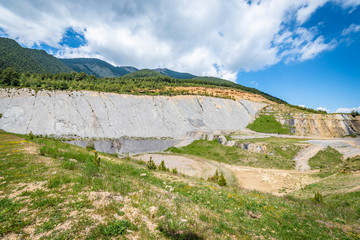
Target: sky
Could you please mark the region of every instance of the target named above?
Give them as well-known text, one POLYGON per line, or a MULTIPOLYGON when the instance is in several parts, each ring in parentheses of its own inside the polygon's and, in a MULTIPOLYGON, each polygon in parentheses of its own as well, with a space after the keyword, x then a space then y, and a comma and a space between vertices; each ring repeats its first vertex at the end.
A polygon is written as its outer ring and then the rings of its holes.
POLYGON ((292 104, 335 112, 360 111, 360 0, 191 0, 105 0, 101 1, 39 0, 0 0, 0 36, 12 38, 25 47, 43 49, 49 53, 62 58, 89 57, 99 58, 117 66, 125 65, 140 68, 167 68, 177 71, 190 73, 201 76, 211 76, 223 78, 246 86, 253 87, 282 99, 292 104))

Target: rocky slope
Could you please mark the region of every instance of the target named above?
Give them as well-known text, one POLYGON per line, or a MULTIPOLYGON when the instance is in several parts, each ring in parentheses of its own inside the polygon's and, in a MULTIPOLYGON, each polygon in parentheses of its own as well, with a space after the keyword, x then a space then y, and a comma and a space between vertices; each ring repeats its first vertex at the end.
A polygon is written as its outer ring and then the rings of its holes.
POLYGON ((244 129, 253 119, 256 113, 264 104, 243 100, 235 101, 226 99, 200 96, 143 96, 125 95, 84 91, 71 92, 59 91, 36 91, 25 89, 0 89, 0 112, 3 116, 0 120, 0 129, 7 131, 25 134, 31 131, 35 134, 39 134, 59 136, 70 136, 100 138, 117 138, 125 136, 132 137, 164 137, 181 138, 191 131, 220 130, 235 130, 244 129))
POLYGON ((360 117, 355 118, 350 115, 346 114, 333 114, 329 115, 317 114, 311 114, 296 113, 286 116, 278 116, 278 120, 283 124, 293 127, 293 131, 295 135, 306 136, 331 137, 342 137, 346 136, 360 133, 360 117))

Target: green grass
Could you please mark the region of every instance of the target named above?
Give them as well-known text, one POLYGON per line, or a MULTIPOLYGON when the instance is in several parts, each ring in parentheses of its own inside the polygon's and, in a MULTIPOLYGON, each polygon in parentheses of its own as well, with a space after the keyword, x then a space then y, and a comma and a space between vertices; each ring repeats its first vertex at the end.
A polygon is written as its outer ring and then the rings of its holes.
POLYGON ((332 174, 336 172, 340 172, 342 168, 343 161, 342 160, 342 154, 329 146, 327 148, 318 152, 314 157, 310 158, 308 162, 311 169, 317 169, 321 170, 319 176, 324 177, 332 174))
POLYGON ((250 129, 257 132, 270 133, 287 134, 291 134, 291 130, 285 127, 281 124, 281 123, 277 121, 273 115, 260 115, 259 117, 255 119, 255 121, 246 127, 250 129))
POLYGON ((88 172, 87 168, 91 165, 93 152, 49 139, 35 137, 30 143, 12 134, 0 133, 0 204, 0 237, 8 237, 11 232, 19 238, 29 239, 44 234, 42 239, 93 239, 132 238, 136 236, 140 239, 224 239, 232 238, 241 239, 352 239, 360 237, 358 230, 359 226, 358 193, 351 193, 344 195, 324 195, 324 203, 316 203, 300 197, 278 197, 263 193, 244 191, 236 187, 221 187, 210 182, 156 170, 151 171, 132 160, 122 160, 99 154, 102 159, 100 166, 88 172), (72 169, 62 167, 68 155, 77 160, 76 167, 72 169), (30 145, 43 149, 44 156, 22 150, 30 145), (36 229, 31 238, 23 229, 31 224, 36 229), (90 198, 90 194, 109 193, 110 197, 101 198, 100 194, 96 199, 90 198), (158 209, 154 216, 148 211, 152 205, 158 209), (40 189, 26 189, 37 182, 40 189), (19 196, 10 198, 10 194, 23 190, 19 196), (61 225, 71 222, 68 229, 62 229, 61 225), (106 200, 102 206, 95 203, 102 199, 106 200), (148 229, 148 223, 155 227, 153 232, 148 229), (116 196, 121 196, 123 200, 116 200, 116 196), (93 218, 98 215, 102 222, 93 218), (259 217, 253 219, 252 214, 259 217), (146 173, 145 177, 139 174, 146 173))
MULTIPOLYGON (((219 144, 217 140, 211 141, 201 140, 197 140, 187 146, 179 148, 172 147, 167 150, 178 154, 184 154, 196 156, 215 161, 230 164, 236 164, 246 166, 283 169, 294 169, 295 163, 292 159, 301 148, 299 145, 278 143, 273 138, 271 143, 270 140, 262 142, 263 139, 257 140, 260 145, 267 145, 267 150, 273 154, 268 154, 252 152, 235 146, 231 147, 219 144)), ((248 142, 246 141, 238 141, 241 142, 248 142)))

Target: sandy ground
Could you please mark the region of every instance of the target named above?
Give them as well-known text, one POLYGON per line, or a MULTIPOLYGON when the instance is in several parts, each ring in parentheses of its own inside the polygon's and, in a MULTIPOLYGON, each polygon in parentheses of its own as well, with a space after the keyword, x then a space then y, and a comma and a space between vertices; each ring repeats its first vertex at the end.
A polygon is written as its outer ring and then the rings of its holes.
POLYGON ((144 154, 134 157, 139 160, 148 161, 151 157, 158 166, 163 160, 166 166, 171 169, 176 168, 180 172, 186 175, 206 179, 214 174, 216 169, 223 173, 225 177, 231 185, 236 185, 249 190, 256 190, 271 193, 275 195, 283 195, 292 191, 297 190, 307 185, 318 181, 318 178, 312 176, 312 172, 301 172, 294 170, 282 170, 258 168, 230 165, 209 160, 205 160, 200 158, 194 157, 181 156, 170 154, 144 154))

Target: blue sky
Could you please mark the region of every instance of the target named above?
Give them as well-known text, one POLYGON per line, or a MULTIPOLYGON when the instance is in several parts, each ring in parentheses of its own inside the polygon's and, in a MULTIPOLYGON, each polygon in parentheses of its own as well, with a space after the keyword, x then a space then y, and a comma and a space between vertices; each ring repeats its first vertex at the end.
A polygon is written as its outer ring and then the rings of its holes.
POLYGON ((352 107, 359 111, 360 100, 360 31, 354 32, 344 36, 343 31, 352 24, 360 26, 360 7, 354 9, 350 8, 344 9, 332 3, 327 3, 316 11, 306 23, 308 27, 318 26, 318 30, 329 42, 332 39, 337 39, 338 43, 333 49, 321 53, 314 58, 303 62, 299 62, 289 63, 281 62, 264 70, 244 73, 240 72, 237 77, 237 82, 245 85, 254 87, 285 100, 294 105, 304 105, 315 109, 320 107, 325 108, 330 112, 333 112, 340 108, 350 108, 342 111, 349 111, 352 107))
POLYGON ((353 109, 360 110, 360 68, 359 64, 360 48, 360 0, 256 0, 252 1, 230 0, 199 0, 195 1, 179 0, 175 1, 157 0, 126 0, 118 1, 114 0, 77 2, 68 0, 51 1, 39 0, 34 1, 18 0, 10 1, 0 0, 0 35, 14 39, 19 42, 22 46, 44 50, 58 57, 96 57, 115 65, 130 65, 140 68, 152 68, 165 67, 177 71, 187 72, 198 75, 206 75, 224 78, 247 86, 254 87, 280 98, 292 104, 324 109, 330 112, 348 112, 353 109))

